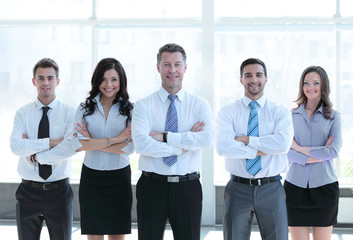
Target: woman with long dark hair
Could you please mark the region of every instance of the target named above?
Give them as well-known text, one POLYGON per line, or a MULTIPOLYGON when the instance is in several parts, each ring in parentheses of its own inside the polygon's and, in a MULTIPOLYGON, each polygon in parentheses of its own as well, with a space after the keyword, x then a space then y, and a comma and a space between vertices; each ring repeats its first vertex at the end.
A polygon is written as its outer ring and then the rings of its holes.
POLYGON ((127 88, 127 78, 124 70, 120 62, 113 58, 105 58, 99 62, 93 74, 91 82, 92 88, 85 102, 80 104, 77 110, 76 117, 77 126, 75 132, 76 140, 74 144, 76 151, 86 151, 82 168, 79 191, 79 197, 81 216, 81 234, 87 234, 88 240, 103 240, 106 234, 109 240, 124 239, 124 234, 131 234, 131 215, 132 199, 131 174, 129 156, 134 150, 131 138, 131 130, 130 125, 133 106, 129 99, 127 88))
POLYGON ((290 150, 288 153, 288 158, 290 166, 284 185, 287 197, 288 224, 290 233, 293 240, 309 240, 309 227, 312 227, 313 239, 327 240, 331 238, 332 228, 337 221, 339 194, 339 187, 333 161, 338 155, 342 144, 340 114, 336 111, 332 109, 332 104, 329 97, 330 91, 329 79, 324 69, 318 66, 310 66, 304 70, 300 79, 300 86, 297 100, 295 102, 298 104, 297 108, 292 110, 292 114, 294 130, 294 139, 290 150))

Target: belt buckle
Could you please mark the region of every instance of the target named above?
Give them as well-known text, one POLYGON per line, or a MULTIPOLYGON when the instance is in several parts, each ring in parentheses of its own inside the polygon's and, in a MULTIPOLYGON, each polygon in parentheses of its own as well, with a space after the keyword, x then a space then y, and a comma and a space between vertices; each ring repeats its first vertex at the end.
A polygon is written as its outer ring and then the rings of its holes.
POLYGON ((177 176, 168 176, 167 178, 167 182, 169 182, 178 183, 179 181, 179 177, 177 176))
POLYGON ((249 179, 249 184, 250 186, 261 186, 262 185, 261 180, 261 179, 253 179, 249 179), (254 180, 255 181, 254 184, 252 184, 252 180, 254 180), (257 185, 255 183, 256 183, 256 180, 257 180, 257 185))
POLYGON ((43 183, 42 187, 44 191, 45 190, 50 190, 50 188, 46 186, 49 186, 51 184, 49 183, 43 183))

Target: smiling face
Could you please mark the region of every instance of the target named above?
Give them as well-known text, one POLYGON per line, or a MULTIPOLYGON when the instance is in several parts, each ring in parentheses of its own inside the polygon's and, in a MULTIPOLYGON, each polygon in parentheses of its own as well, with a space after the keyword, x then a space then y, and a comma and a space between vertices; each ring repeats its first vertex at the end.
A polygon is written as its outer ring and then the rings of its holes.
POLYGON ((57 78, 56 73, 53 67, 45 68, 38 67, 36 70, 35 76, 32 80, 33 85, 36 86, 38 94, 38 98, 44 105, 48 105, 55 97, 55 89, 58 84, 59 84, 60 80, 61 79, 57 78))
POLYGON ((161 76, 162 82, 162 87, 170 94, 174 94, 176 93, 182 88, 182 84, 183 76, 186 71, 187 67, 186 63, 184 62, 182 54, 179 52, 172 52, 174 53, 167 52, 163 52, 161 55, 161 61, 157 65, 157 69, 161 76))
POLYGON ((102 95, 101 97, 112 98, 114 99, 119 91, 120 89, 120 81, 118 73, 115 69, 110 69, 106 71, 105 72, 103 76, 103 80, 101 84, 99 85, 99 89, 102 95))
POLYGON ((303 91, 306 97, 307 97, 307 101, 310 101, 319 102, 321 98, 321 78, 319 74, 315 72, 311 72, 307 74, 306 73, 303 83, 303 91))
POLYGON ((245 96, 255 101, 256 100, 263 96, 263 92, 265 85, 267 81, 267 77, 265 75, 263 66, 259 64, 250 64, 243 67, 243 74, 240 79, 240 81, 244 87, 245 92, 245 96))

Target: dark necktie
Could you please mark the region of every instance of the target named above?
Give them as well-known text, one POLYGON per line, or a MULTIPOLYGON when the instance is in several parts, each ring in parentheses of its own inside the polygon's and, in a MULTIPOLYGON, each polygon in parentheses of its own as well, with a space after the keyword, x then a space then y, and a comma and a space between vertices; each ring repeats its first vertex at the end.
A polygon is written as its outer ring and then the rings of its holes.
MULTIPOLYGON (((38 139, 43 138, 48 138, 49 136, 49 122, 48 118, 47 113, 50 108, 46 106, 47 107, 42 107, 43 113, 42 118, 39 124, 38 133, 38 139)), ((39 176, 43 178, 45 181, 52 173, 52 169, 51 165, 43 164, 43 165, 38 163, 39 169, 39 176)))
MULTIPOLYGON (((167 131, 172 132, 178 132, 178 119, 177 112, 175 104, 175 101, 177 97, 177 95, 169 95, 168 97, 171 102, 168 109, 166 117, 165 129, 166 133, 167 131)), ((171 166, 177 161, 177 156, 175 155, 170 155, 172 156, 164 157, 163 160, 166 165, 171 166)))
MULTIPOLYGON (((257 110, 256 108, 257 102, 253 101, 251 103, 250 101, 251 110, 248 122, 247 136, 259 136, 258 119, 257 110)), ((258 156, 253 159, 247 159, 246 164, 246 168, 248 172, 254 176, 261 170, 261 156, 258 156)))

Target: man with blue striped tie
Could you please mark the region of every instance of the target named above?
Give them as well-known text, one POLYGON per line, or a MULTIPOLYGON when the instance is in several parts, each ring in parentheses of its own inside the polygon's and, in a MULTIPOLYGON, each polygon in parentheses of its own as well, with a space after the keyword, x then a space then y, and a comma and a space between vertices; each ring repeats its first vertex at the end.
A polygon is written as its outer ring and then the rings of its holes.
POLYGON ((175 240, 200 240, 200 229, 202 205, 202 188, 199 180, 202 158, 201 153, 204 148, 213 146, 214 128, 212 111, 206 100, 186 92, 182 87, 183 77, 187 67, 185 50, 177 44, 167 44, 160 48, 157 57, 157 69, 161 76, 162 86, 158 91, 136 102, 132 119, 132 135, 136 152, 140 154, 139 169, 143 172, 136 186, 138 233, 138 240, 162 240, 167 221, 169 220, 175 240))
POLYGON ((225 189, 223 221, 224 240, 250 240, 251 228, 255 213, 262 239, 267 240, 288 240, 288 229, 285 196, 280 174, 287 170, 287 154, 293 138, 292 118, 289 110, 278 104, 268 101, 264 94, 264 88, 268 78, 265 64, 260 59, 250 58, 242 63, 240 69, 240 81, 244 88, 244 96, 235 102, 224 107, 219 111, 217 122, 216 148, 218 153, 225 158, 226 170, 231 173, 231 178, 225 189))

